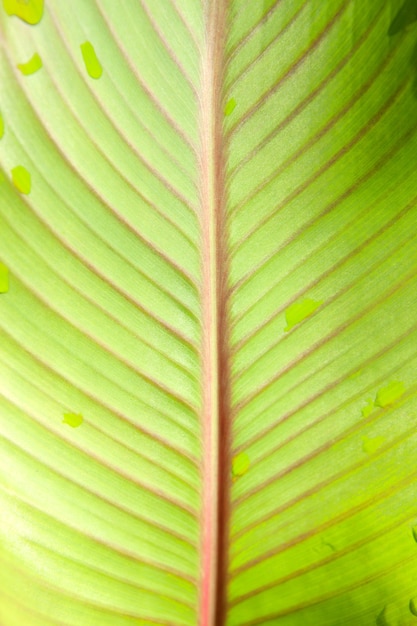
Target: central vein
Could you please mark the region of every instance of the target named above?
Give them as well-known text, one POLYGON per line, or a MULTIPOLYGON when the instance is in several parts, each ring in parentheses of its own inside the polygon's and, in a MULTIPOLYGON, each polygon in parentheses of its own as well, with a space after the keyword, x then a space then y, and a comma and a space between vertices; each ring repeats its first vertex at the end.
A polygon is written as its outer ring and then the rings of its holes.
POLYGON ((223 140, 223 103, 222 94, 226 13, 226 0, 207 0, 205 9, 206 35, 203 51, 200 112, 201 161, 200 166, 201 185, 202 259, 203 389, 203 493, 201 563, 200 626, 221 626, 225 623, 226 605, 226 587, 228 551, 228 522, 230 479, 229 377, 227 319, 227 274, 224 166, 225 160, 223 140))

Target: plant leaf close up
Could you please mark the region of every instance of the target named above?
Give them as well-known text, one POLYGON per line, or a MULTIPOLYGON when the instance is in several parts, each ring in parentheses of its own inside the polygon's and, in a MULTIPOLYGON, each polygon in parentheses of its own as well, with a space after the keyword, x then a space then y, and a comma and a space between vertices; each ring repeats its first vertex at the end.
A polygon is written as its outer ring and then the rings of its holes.
POLYGON ((0 15, 0 626, 369 626, 410 626, 417 622, 417 192, 417 3, 410 0, 2 0, 0 15))

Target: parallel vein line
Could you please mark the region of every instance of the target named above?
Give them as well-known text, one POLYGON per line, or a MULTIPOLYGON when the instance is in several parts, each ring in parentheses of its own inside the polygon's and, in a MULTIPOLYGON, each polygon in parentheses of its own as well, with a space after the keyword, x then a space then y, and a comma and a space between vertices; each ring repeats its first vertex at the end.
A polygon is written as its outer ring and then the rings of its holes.
MULTIPOLYGON (((27 511, 34 511, 36 514, 44 519, 47 524, 50 521, 59 525, 79 536, 81 536, 99 546, 122 556, 131 562, 145 565, 175 576, 195 585, 196 581, 194 578, 173 568, 151 561, 131 552, 120 546, 107 541, 106 542, 98 537, 87 532, 85 530, 81 531, 75 526, 58 518, 50 513, 47 513, 32 502, 28 500, 21 494, 19 494, 19 502, 25 507, 27 511)), ((16 497, 14 493, 2 487, 1 486, 0 490, 4 492, 7 498, 12 500, 16 497)))
MULTIPOLYGON (((233 257, 238 249, 252 236, 272 219, 291 202, 306 190, 326 172, 350 152, 381 120, 392 108, 406 91, 410 83, 410 78, 408 78, 389 96, 382 106, 366 124, 354 135, 352 139, 341 148, 326 162, 319 167, 309 178, 305 180, 274 208, 273 212, 261 219, 232 250, 233 257)), ((249 196, 234 209, 235 212, 251 201, 270 183, 289 166, 293 164, 319 139, 326 134, 337 120, 345 114, 356 101, 356 93, 355 98, 312 139, 297 152, 293 155, 274 173, 272 178, 265 181, 249 196)), ((362 182, 367 180, 377 169, 375 166, 357 180, 330 205, 332 207, 358 188, 362 182)), ((242 284, 259 269, 258 265, 250 273, 239 281, 235 288, 242 284)), ((395 150, 388 150, 377 163, 385 163, 386 155, 390 156, 395 150)), ((367 90, 372 85, 376 75, 363 87, 367 90)), ((307 222, 307 227, 318 219, 317 215, 307 222)), ((275 252, 262 263, 264 264, 277 253, 275 252)), ((409 128, 403 136, 407 138, 410 134, 409 128)), ((400 142, 396 142, 395 146, 401 145, 400 142)), ((297 232, 292 238, 299 236, 297 232)), ((323 211, 319 216, 326 215, 323 211)))
POLYGON ((157 35, 163 47, 164 47, 171 59, 179 69, 182 75, 192 91, 195 97, 197 98, 197 93, 196 88, 187 72, 167 40, 164 36, 157 24, 144 0, 140 0, 140 4, 150 23, 154 31, 157 35))
POLYGON ((303 602, 284 610, 278 612, 270 613, 259 618, 244 622, 238 626, 259 626, 273 619, 277 619, 298 613, 306 609, 333 599, 337 597, 348 593, 371 582, 378 580, 387 575, 388 572, 391 577, 395 570, 404 568, 408 563, 415 562, 416 557, 412 555, 406 559, 404 559, 391 567, 389 572, 384 571, 370 575, 364 579, 352 584, 339 587, 336 591, 323 594, 314 600, 303 602))
MULTIPOLYGON (((228 59, 229 62, 237 55, 240 50, 258 31, 262 29, 266 20, 272 15, 278 7, 282 0, 274 0, 274 2, 270 9, 267 11, 257 23, 253 25, 251 29, 229 50, 228 59)), ((248 5, 251 5, 253 0, 246 0, 242 5, 239 10, 240 14, 247 9, 248 5)))
POLYGON ((138 514, 131 509, 122 505, 118 502, 112 500, 88 487, 85 483, 79 482, 71 477, 61 472, 55 467, 44 462, 30 451, 18 445, 13 441, 1 433, 0 439, 7 443, 7 445, 15 449, 20 453, 28 457, 39 466, 47 469, 62 480, 71 484, 80 489, 89 496, 96 499, 141 522, 148 526, 153 527, 164 533, 189 546, 196 548, 196 545, 191 541, 189 537, 182 535, 169 527, 159 523, 152 519, 138 514))
MULTIPOLYGON (((114 407, 106 403, 97 395, 92 392, 90 387, 85 389, 79 386, 79 384, 65 377, 54 369, 46 362, 40 360, 38 356, 32 353, 24 346, 20 344, 13 338, 11 339, 32 359, 39 365, 64 382, 68 384, 77 391, 102 408, 122 421, 134 427, 145 435, 171 450, 175 453, 185 457, 195 465, 197 464, 196 459, 184 450, 173 446, 172 443, 162 437, 157 431, 152 431, 133 421, 114 407)), ((161 413, 151 405, 147 405, 141 398, 140 402, 154 414, 158 414, 165 420, 169 421, 189 435, 195 436, 195 433, 187 429, 181 424, 176 422, 169 416, 161 413)), ((109 380, 110 383, 117 385, 114 381, 109 380)), ((13 367, 9 363, 8 367, 13 367)), ((3 328, 2 332, 6 334, 3 328)), ((21 373, 16 371, 17 375, 21 373)), ((106 377, 100 373, 103 378, 106 377)))
MULTIPOLYGON (((255 58, 253 58, 231 82, 227 84, 228 91, 232 91, 236 83, 245 78, 245 77, 263 58, 268 52, 281 38, 285 33, 297 20, 304 10, 307 4, 303 4, 298 10, 281 30, 278 31, 276 35, 267 45, 267 46, 260 51, 255 58)), ((265 15, 268 16, 272 12, 270 11, 265 15)), ((263 17, 261 23, 267 18, 263 17)), ((253 30, 251 34, 253 34, 253 30)))
MULTIPOLYGON (((103 602, 94 602, 86 597, 70 591, 39 577, 35 577, 27 573, 22 566, 17 566, 15 560, 12 564, 8 564, 8 569, 12 569, 18 573, 20 579, 26 580, 32 588, 34 579, 37 586, 55 594, 60 598, 64 597, 65 599, 70 601, 72 604, 77 603, 89 608, 100 611, 101 613, 113 616, 121 617, 125 619, 132 619, 132 626, 137 626, 137 619, 146 619, 147 622, 161 626, 182 626, 182 624, 176 622, 161 620, 163 621, 155 620, 143 614, 138 614, 135 612, 123 611, 115 607, 103 602)), ((19 605, 19 600, 13 599, 13 603, 19 605)), ((43 613, 38 612, 39 615, 43 615, 43 613)), ((54 620, 54 626, 56 623, 54 620)), ((69 626, 68 624, 63 626, 69 626)))
MULTIPOLYGON (((379 16, 383 14, 382 10, 377 17, 361 35, 349 51, 332 70, 282 121, 269 133, 260 142, 253 150, 240 160, 235 167, 231 169, 229 175, 231 180, 235 177, 237 173, 273 139, 278 135, 305 110, 318 95, 322 93, 331 82, 345 67, 365 43, 377 25, 379 16)), ((378 77, 383 69, 392 57, 392 52, 385 57, 385 59, 374 76, 378 77)), ((351 102, 358 99, 363 95, 360 87, 351 102)), ((350 105, 341 110, 346 112, 350 105)), ((317 140, 321 137, 316 135, 317 140)), ((311 140, 315 139, 314 136, 311 140)))
MULTIPOLYGON (((173 327, 162 318, 146 308, 129 293, 124 290, 117 284, 110 281, 100 268, 91 263, 85 256, 81 256, 77 251, 73 249, 63 240, 59 234, 52 229, 50 223, 44 220, 43 216, 40 215, 35 212, 36 216, 39 221, 61 245, 65 249, 95 276, 100 278, 106 284, 116 293, 136 308, 149 319, 154 321, 164 330, 188 346, 192 351, 197 352, 197 347, 190 340, 177 329, 173 327)), ((22 239, 22 235, 16 232, 11 223, 7 220, 10 228, 15 233, 18 238, 22 239)), ((28 210, 30 208, 26 200, 22 200, 26 205, 28 210)), ((30 242, 25 242, 27 247, 31 247, 30 242)), ((50 266, 43 258, 42 260, 46 265, 50 266)), ((30 287, 26 284, 27 289, 31 291, 30 287)), ((72 284, 68 284, 73 288, 72 284)))
MULTIPOLYGON (((73 452, 77 453, 78 457, 83 456, 87 459, 110 472, 115 474, 128 483, 132 483, 137 486, 139 491, 149 494, 180 510, 194 519, 198 518, 197 512, 185 504, 180 502, 163 491, 150 486, 123 472, 121 469, 95 454, 92 450, 85 450, 80 446, 75 444, 47 427, 43 426, 44 430, 63 443, 73 452)), ((26 414, 38 423, 35 415, 26 409, 26 414)), ((3 394, 3 397, 15 406, 22 410, 15 402, 3 394)))
POLYGON ((228 135, 232 136, 242 128, 249 120, 267 101, 271 97, 275 94, 285 80, 286 80, 303 64, 326 37, 329 32, 342 16, 352 0, 347 0, 338 10, 332 18, 318 35, 302 53, 292 66, 290 66, 287 70, 257 101, 231 128, 228 135))
MULTIPOLYGON (((126 137, 120 125, 115 122, 113 118, 109 117, 103 106, 103 101, 99 99, 94 91, 89 89, 89 93, 99 109, 117 132, 119 136, 123 138, 124 142, 135 157, 159 183, 181 203, 191 214, 195 214, 195 208, 191 206, 187 200, 157 171, 126 137)), ((149 200, 145 198, 138 188, 131 183, 121 171, 116 163, 110 161, 109 156, 100 148, 98 144, 88 132, 85 127, 82 120, 68 99, 66 99, 58 83, 45 66, 43 69, 47 74, 56 91, 65 105, 66 110, 70 111, 76 121, 78 126, 84 130, 86 136, 104 160, 110 164, 115 173, 117 173, 126 185, 134 190, 148 205, 152 205, 165 219, 169 221, 167 216, 149 200)), ((14 73, 23 91, 26 91, 27 86, 24 80, 14 68, 14 73)), ((113 82, 114 91, 118 91, 117 86, 113 82)), ((14 67, 11 61, 8 54, 10 66, 14 67)), ((176 228, 180 230, 179 224, 175 224, 176 228)), ((62 158, 66 159, 65 155, 61 153, 62 158)), ((70 49, 65 45, 68 51, 70 49)), ((121 96, 124 101, 125 97, 121 96)))
MULTIPOLYGON (((82 174, 67 157, 43 123, 40 117, 37 116, 40 124, 47 137, 63 161, 68 167, 78 178, 95 199, 113 215, 117 220, 121 224, 148 248, 152 252, 156 253, 161 259, 173 268, 186 282, 194 287, 196 286, 193 277, 188 274, 185 269, 179 266, 152 242, 147 240, 136 228, 132 226, 125 216, 120 213, 116 208, 110 205, 101 195, 97 189, 90 184, 82 174)), ((183 236, 192 247, 196 247, 196 244, 180 229, 176 223, 169 219, 165 214, 161 214, 158 208, 150 202, 135 188, 126 180, 124 180, 127 186, 132 189, 135 193, 146 205, 157 213, 183 236)), ((69 205, 63 195, 44 178, 45 182, 62 201, 65 206, 69 205)), ((92 144, 102 156, 101 150, 92 138, 87 133, 87 136, 92 144)), ((16 138, 30 160, 30 157, 24 146, 16 135, 16 138)), ((153 279, 144 274, 151 281, 160 289, 164 289, 161 285, 157 285, 153 279)), ((92 227, 85 221, 81 220, 90 231, 92 227)), ((71 110, 69 102, 66 102, 67 108, 71 110)), ((27 99, 26 94, 20 83, 20 86, 27 99)), ((106 240, 106 245, 111 246, 106 240)), ((175 298, 171 293, 170 297, 175 298)), ((124 262, 129 262, 126 258, 124 262)), ((31 102, 27 100, 30 106, 31 102)), ((96 232, 95 236, 99 237, 96 232)))
POLYGON ((292 369, 299 363, 325 345, 348 328, 371 313, 382 304, 385 303, 397 293, 415 280, 417 273, 415 269, 405 275, 403 279, 388 289, 377 299, 370 303, 354 316, 352 316, 329 333, 311 346, 284 368, 284 370, 270 378, 264 385, 251 394, 247 395, 245 399, 234 406, 234 415, 245 407, 256 398, 260 396, 265 390, 269 388, 281 377, 283 373, 292 369))
MULTIPOLYGON (((125 48, 120 40, 102 8, 97 0, 94 1, 97 11, 100 15, 103 22, 116 45, 128 68, 135 78, 137 83, 153 105, 159 112, 165 120, 175 131, 194 154, 197 154, 195 145, 180 126, 176 122, 172 117, 140 75, 131 60, 125 48)), ((59 32, 61 39, 64 39, 63 34, 59 28, 58 23, 55 22, 56 27, 59 32)), ((70 57, 73 58, 70 49, 66 46, 70 57)), ((87 82, 88 89, 92 91, 87 82)))
MULTIPOLYGON (((370 457, 357 462, 351 466, 340 471, 328 478, 318 483, 269 512, 246 525, 233 535, 233 540, 240 538, 257 527, 262 525, 298 504, 310 496, 316 495, 323 489, 333 485, 348 476, 357 469, 363 467, 379 455, 383 455, 388 450, 415 434, 415 429, 412 428, 382 447, 370 457)), ((276 474, 271 484, 299 469, 336 445, 344 441, 349 437, 358 433, 371 424, 380 420, 387 412, 397 409, 399 405, 390 405, 353 424, 341 434, 321 444, 317 449, 301 458, 295 463, 276 474)), ((300 431, 285 441, 281 446, 277 446, 275 451, 293 441, 310 429, 335 414, 332 410, 321 416, 310 426, 300 431)), ((415 400, 417 395, 417 386, 415 385, 405 398, 401 400, 401 407, 410 398, 415 400)), ((336 412, 353 404, 354 400, 348 400, 336 408, 336 412)), ((234 510, 246 499, 246 494, 233 502, 234 510)), ((361 394, 356 394, 355 401, 360 399, 361 394)), ((380 376, 379 383, 384 382, 385 378, 380 376)), ((395 369, 390 373, 395 373, 395 369)))
MULTIPOLYGON (((401 518, 368 536, 363 538, 344 548, 339 549, 334 553, 325 557, 314 563, 300 568, 289 574, 235 598, 229 604, 230 608, 237 605, 246 600, 259 594, 274 588, 284 583, 314 571, 317 568, 335 561, 363 547, 377 539, 383 537, 404 524, 409 521, 409 514, 401 518)), ((355 508, 352 513, 349 510, 349 515, 342 514, 333 519, 329 522, 319 525, 312 531, 295 537, 278 548, 274 554, 269 556, 275 556, 284 552, 292 547, 301 543, 346 520, 376 503, 388 498, 402 489, 404 484, 397 484, 395 492, 389 493, 388 490, 383 494, 383 498, 374 498, 366 503, 355 508)), ((240 573, 255 565, 255 560, 244 567, 240 568, 233 573, 232 579, 240 573)), ((416 472, 405 480, 400 482, 411 485, 416 476, 416 472)), ((256 565, 264 560, 260 561, 256 561, 256 565)))
MULTIPOLYGON (((321 274, 315 278, 301 290, 293 295, 290 302, 276 310, 270 317, 266 318, 264 323, 251 331, 240 340, 233 348, 232 353, 236 354, 259 332, 275 320, 289 304, 294 302, 310 291, 321 282, 329 277, 355 258, 371 244, 386 233, 391 227, 395 225, 412 210, 416 208, 417 200, 417 195, 412 201, 390 220, 368 238, 321 274)), ((414 239, 414 234, 410 232, 409 236, 404 238, 401 244, 390 254, 385 255, 379 263, 371 267, 376 268, 399 251, 405 245, 414 239)), ((278 345, 280 341, 273 343, 257 357, 256 361, 252 361, 251 364, 235 373, 237 379, 269 351, 278 345)), ((294 267, 290 275, 285 277, 281 282, 290 279, 292 274, 298 270, 303 264, 308 263, 309 256, 294 267)), ((338 237, 357 220, 355 219, 344 228, 342 233, 338 232, 325 243, 326 245, 334 239, 340 238, 338 237)), ((334 302, 340 295, 344 295, 348 290, 346 287, 326 303, 334 302)), ((265 296, 274 291, 281 283, 277 283, 276 285, 266 292, 265 296)), ((239 315, 239 320, 257 304, 255 303, 245 312, 239 315)), ((322 246, 313 252, 310 256, 316 256, 324 246, 322 246)), ((349 289, 362 279, 351 283, 349 289)), ((371 212, 375 205, 371 205, 368 210, 371 212)), ((257 302, 261 302, 264 296, 261 296, 257 302)))

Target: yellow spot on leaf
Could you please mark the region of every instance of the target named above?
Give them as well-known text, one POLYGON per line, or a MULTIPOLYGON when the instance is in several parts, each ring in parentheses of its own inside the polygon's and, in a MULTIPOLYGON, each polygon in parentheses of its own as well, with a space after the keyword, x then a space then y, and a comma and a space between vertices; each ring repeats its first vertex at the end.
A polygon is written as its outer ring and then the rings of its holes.
POLYGON ((102 67, 98 59, 94 48, 92 44, 87 41, 81 45, 81 50, 84 62, 88 73, 91 78, 97 79, 101 77, 102 73, 102 67))
POLYGON ((63 423, 67 424, 73 428, 79 427, 83 422, 83 417, 81 414, 69 413, 65 413, 64 416, 63 423))
POLYGON ((405 390, 405 386, 403 382, 399 381, 391 381, 387 386, 380 389, 377 393, 375 403, 376 406, 383 408, 392 404, 398 400, 404 394, 405 390))
POLYGON ((362 408, 361 412, 363 417, 367 417, 371 414, 375 407, 374 402, 371 397, 367 399, 367 404, 362 408))
POLYGON ((41 58, 38 53, 35 53, 29 61, 25 63, 16 65, 23 75, 29 75, 33 74, 42 68, 43 63, 41 58))
POLYGON ((228 116, 232 114, 237 104, 235 99, 234 98, 230 98, 232 99, 229 99, 225 106, 224 111, 224 115, 227 116, 228 116))
POLYGON ((2 115, 0 112, 0 140, 3 137, 4 133, 4 120, 2 115))
POLYGON ((248 456, 245 452, 241 452, 233 458, 232 465, 232 473, 234 478, 242 476, 247 473, 250 466, 250 460, 248 456))
POLYGON ((286 333, 295 326, 314 313, 318 307, 319 307, 324 303, 321 301, 317 301, 310 299, 304 299, 304 300, 296 302, 291 305, 286 309, 285 313, 287 325, 288 326, 284 329, 286 333))
POLYGON ((33 25, 39 23, 42 18, 44 10, 44 0, 3 0, 3 5, 5 10, 8 15, 14 15, 18 17, 29 24, 33 25))
POLYGON ((385 439, 383 436, 378 436, 374 437, 363 437, 362 440, 363 444, 362 445, 363 451, 368 454, 372 454, 378 450, 384 443, 385 439))
POLYGON ((8 268, 2 263, 0 263, 0 293, 4 293, 8 292, 9 288, 9 275, 8 268))
POLYGON ((17 166, 11 170, 12 175, 12 181, 17 190, 23 194, 29 194, 31 190, 31 177, 29 173, 24 166, 17 166))

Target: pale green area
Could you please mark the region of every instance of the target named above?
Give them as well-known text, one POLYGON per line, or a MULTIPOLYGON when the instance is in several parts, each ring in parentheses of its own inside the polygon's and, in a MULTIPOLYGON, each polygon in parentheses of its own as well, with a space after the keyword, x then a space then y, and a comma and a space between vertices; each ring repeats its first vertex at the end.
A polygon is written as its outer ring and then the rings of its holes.
POLYGON ((377 436, 375 437, 363 437, 363 442, 362 447, 364 452, 368 454, 372 454, 376 452, 385 442, 385 438, 381 436, 377 436))
POLYGON ((250 465, 250 461, 249 457, 244 451, 233 457, 232 464, 232 474, 234 477, 238 477, 242 476, 248 472, 250 465))
POLYGON ((313 314, 323 303, 322 301, 316 301, 312 299, 308 298, 301 301, 295 302, 286 309, 285 314, 287 325, 284 330, 287 332, 291 330, 295 326, 313 314))
MULTIPOLYGON (((0 622, 2 626, 197 626, 202 572, 200 554, 204 447, 201 418, 202 285, 201 142, 200 112, 205 103, 201 87, 201 64, 206 55, 206 6, 198 0, 47 1, 42 22, 41 2, 4 2, 0 12, 0 137, 0 170, 7 174, 0 188, 0 292, 0 393, 0 622), (26 80, 15 67, 36 50, 45 67, 33 80, 26 80), (14 278, 7 292, 7 267, 14 278)), ((218 477, 231 487, 227 626, 411 626, 417 611, 416 487, 417 345, 417 141, 415 5, 407 0, 265 0, 228 2, 224 86, 216 98, 224 127, 227 232, 224 239, 230 270, 228 293, 233 426, 228 465, 218 477)))
POLYGON ((391 381, 388 385, 380 389, 377 393, 375 403, 376 406, 384 408, 392 404, 401 398, 405 391, 405 386, 403 382, 399 381, 391 381))
POLYGON ((44 0, 3 0, 3 7, 8 15, 16 16, 20 18, 25 22, 32 25, 39 23, 42 18, 44 10, 44 0))
POLYGON ((366 418, 371 414, 375 407, 375 404, 373 399, 372 398, 368 398, 366 402, 366 405, 362 407, 361 412, 363 417, 366 418))
POLYGON ((229 99, 225 106, 224 111, 224 115, 226 116, 230 116, 233 112, 236 107, 237 104, 235 99, 234 98, 230 98, 232 99, 229 99))
POLYGON ((88 41, 81 44, 81 51, 85 66, 88 73, 91 78, 98 79, 102 76, 103 69, 95 51, 94 46, 88 41))
POLYGON ((78 427, 83 423, 84 419, 82 415, 81 414, 73 413, 64 413, 63 419, 62 421, 66 424, 73 428, 77 428, 78 427))
POLYGON ((7 266, 2 263, 0 263, 0 293, 6 293, 9 289, 9 271, 7 267, 7 266))
POLYGON ((38 53, 34 53, 30 60, 25 63, 16 65, 23 75, 30 75, 36 72, 41 69, 43 65, 42 60, 38 53))
POLYGON ((12 181, 16 189, 21 193, 26 195, 30 193, 31 189, 31 175, 29 171, 23 166, 20 165, 15 167, 11 171, 12 181))

